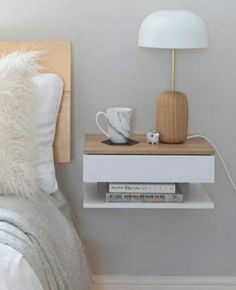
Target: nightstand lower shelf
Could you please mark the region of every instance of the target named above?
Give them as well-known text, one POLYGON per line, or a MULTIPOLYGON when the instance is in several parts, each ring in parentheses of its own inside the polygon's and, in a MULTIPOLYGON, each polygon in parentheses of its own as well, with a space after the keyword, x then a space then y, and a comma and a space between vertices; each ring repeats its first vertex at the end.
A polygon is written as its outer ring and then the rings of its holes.
POLYGON ((98 189, 97 183, 86 183, 84 193, 84 205, 83 203, 84 208, 115 208, 120 209, 124 208, 157 209, 157 208, 162 209, 213 209, 214 205, 212 201, 209 197, 206 191, 201 184, 181 184, 181 189, 184 194, 184 203, 139 203, 105 202, 105 190, 103 186, 98 189))

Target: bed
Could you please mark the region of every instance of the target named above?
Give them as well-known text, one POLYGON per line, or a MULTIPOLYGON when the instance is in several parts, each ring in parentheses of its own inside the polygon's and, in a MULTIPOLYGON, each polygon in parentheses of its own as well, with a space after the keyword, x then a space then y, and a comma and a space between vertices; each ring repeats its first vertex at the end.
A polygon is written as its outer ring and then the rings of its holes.
MULTIPOLYGON (((57 111, 47 117, 46 112, 50 97, 46 98, 44 106, 39 105, 34 99, 34 107, 25 112, 36 110, 32 115, 37 115, 39 106, 41 110, 37 122, 32 122, 32 129, 30 122, 25 118, 25 122, 31 129, 24 134, 24 142, 32 142, 24 144, 19 143, 21 137, 12 134, 8 134, 12 117, 6 123, 5 127, 1 125, 4 121, 3 117, 7 108, 0 117, 0 161, 8 170, 5 160, 7 155, 15 166, 17 162, 9 157, 9 138, 14 137, 19 146, 11 148, 15 159, 33 155, 38 161, 37 168, 40 178, 30 175, 29 166, 23 169, 22 163, 17 163, 18 168, 13 178, 17 175, 19 188, 8 181, 6 186, 6 176, 0 171, 0 290, 50 290, 90 290, 90 277, 87 262, 81 242, 76 230, 70 210, 63 195, 58 188, 54 177, 48 178, 53 175, 54 166, 45 165, 46 159, 53 158, 49 155, 53 152, 54 162, 65 163, 70 162, 70 112, 71 90, 71 44, 67 42, 25 42, 5 41, 0 43, 0 54, 13 54, 10 67, 14 72, 11 76, 10 83, 15 82, 20 87, 25 85, 25 92, 32 95, 31 87, 37 91, 37 99, 40 94, 44 97, 54 93, 54 82, 58 84, 57 89, 61 96, 56 106, 57 111), (37 64, 46 69, 47 74, 34 76, 29 78, 29 74, 39 68, 34 66, 31 70, 27 69, 22 70, 26 77, 17 79, 17 75, 22 67, 17 67, 23 65, 17 60, 12 67, 12 60, 16 59, 14 52, 20 49, 20 60, 32 64, 32 54, 23 54, 27 51, 45 51, 38 56, 37 64), (33 179, 38 188, 29 190, 28 195, 23 195, 31 184, 28 178, 24 184, 25 172, 33 179), (42 82, 47 84, 47 90, 40 91, 42 82), (46 140, 44 134, 50 134, 54 139, 46 140), (46 125, 52 118, 55 124, 46 125), (32 137, 33 142, 29 141, 28 135, 32 137), (39 138, 37 139, 35 132, 39 132, 39 138), (2 135, 6 139, 4 143, 1 139, 2 135), (30 78, 30 86, 26 83, 30 78), (38 160, 38 155, 44 157, 38 160), (17 194, 22 189, 22 194, 17 194), (47 177, 47 182, 43 179, 47 177), (37 196, 33 194, 37 191, 37 196)), ((0 106, 4 107, 8 99, 4 99, 4 93, 1 83, 3 83, 5 71, 9 71, 9 58, 7 65, 1 58, 0 63, 0 106)), ((11 106, 15 110, 18 106, 7 103, 6 107, 10 106, 10 115, 12 111, 11 106)))

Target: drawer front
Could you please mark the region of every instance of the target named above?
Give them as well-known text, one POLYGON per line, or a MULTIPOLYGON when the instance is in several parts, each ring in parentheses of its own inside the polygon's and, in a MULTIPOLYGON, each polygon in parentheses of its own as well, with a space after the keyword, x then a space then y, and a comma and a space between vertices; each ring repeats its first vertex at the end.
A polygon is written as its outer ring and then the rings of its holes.
POLYGON ((215 156, 196 156, 166 155, 157 155, 153 156, 141 155, 83 155, 83 178, 84 182, 165 182, 188 183, 214 183, 214 164, 215 156))

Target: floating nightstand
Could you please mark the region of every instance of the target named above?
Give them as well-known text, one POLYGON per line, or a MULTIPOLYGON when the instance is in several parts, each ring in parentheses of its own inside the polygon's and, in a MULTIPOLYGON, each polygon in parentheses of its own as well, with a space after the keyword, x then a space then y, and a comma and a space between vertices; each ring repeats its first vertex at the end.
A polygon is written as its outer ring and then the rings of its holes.
POLYGON ((89 134, 85 136, 83 155, 83 179, 85 187, 84 198, 84 208, 159 208, 198 209, 215 208, 213 203, 202 186, 203 183, 214 183, 214 163, 215 159, 213 147, 203 138, 196 138, 190 139, 182 144, 162 144, 154 145, 146 144, 146 136, 141 134, 132 135, 132 139, 136 140, 140 142, 131 146, 127 145, 114 146, 103 144, 104 136, 100 134, 89 134), (105 202, 105 184, 109 182, 158 183, 177 183, 184 194, 184 203, 179 203, 113 203, 105 202))

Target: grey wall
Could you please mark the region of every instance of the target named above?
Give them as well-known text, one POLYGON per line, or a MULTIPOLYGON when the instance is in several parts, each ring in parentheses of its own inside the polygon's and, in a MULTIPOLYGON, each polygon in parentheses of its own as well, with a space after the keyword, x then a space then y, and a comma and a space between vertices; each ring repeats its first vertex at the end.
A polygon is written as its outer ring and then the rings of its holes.
POLYGON ((229 184, 218 160, 216 165, 216 184, 208 187, 216 206, 215 210, 100 210, 82 209, 82 158, 81 151, 84 133, 97 131, 94 120, 95 113, 104 108, 114 105, 132 106, 136 113, 135 128, 137 132, 144 132, 154 126, 156 96, 163 90, 169 88, 170 59, 167 51, 139 49, 136 45, 138 28, 145 16, 158 9, 186 9, 198 13, 207 24, 211 44, 207 50, 180 52, 177 57, 177 88, 183 91, 189 96, 190 116, 190 133, 203 133, 214 140, 219 147, 236 181, 236 135, 235 131, 236 103, 235 91, 236 81, 236 1, 232 0, 101 0, 37 0, 1 0, 0 19, 0 34, 2 40, 60 40, 71 40, 73 44, 73 161, 70 165, 58 166, 58 178, 61 186, 74 206, 80 222, 80 233, 86 245, 93 271, 98 274, 182 275, 236 275, 236 235, 235 231, 236 211, 236 196, 229 184))

